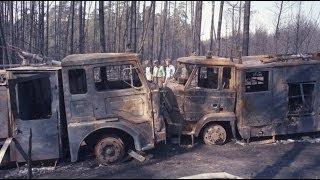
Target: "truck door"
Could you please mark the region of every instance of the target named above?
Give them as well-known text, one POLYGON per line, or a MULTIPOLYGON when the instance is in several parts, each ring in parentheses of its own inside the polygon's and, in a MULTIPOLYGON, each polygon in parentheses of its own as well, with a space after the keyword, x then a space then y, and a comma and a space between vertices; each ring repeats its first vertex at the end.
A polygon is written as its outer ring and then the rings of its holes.
POLYGON ((219 75, 219 67, 209 66, 199 66, 194 69, 189 80, 191 83, 187 82, 184 106, 185 118, 188 121, 198 121, 202 117, 207 114, 220 111, 220 106, 219 75))
POLYGON ((273 102, 271 85, 272 83, 272 70, 266 69, 255 69, 257 70, 244 71, 245 81, 244 97, 243 104, 243 112, 244 124, 248 126, 261 126, 271 124, 272 122, 273 106, 274 108, 273 102))
MULTIPOLYGON (((58 71, 27 72, 15 72, 11 72, 10 77, 8 81, 9 85, 10 99, 12 112, 11 116, 13 119, 13 135, 21 145, 25 152, 28 152, 29 136, 30 129, 32 129, 32 160, 42 160, 59 158, 59 135, 58 131, 59 113, 59 96, 58 75, 58 71)), ((20 162, 24 160, 20 154, 15 148, 11 148, 11 159, 20 162)))

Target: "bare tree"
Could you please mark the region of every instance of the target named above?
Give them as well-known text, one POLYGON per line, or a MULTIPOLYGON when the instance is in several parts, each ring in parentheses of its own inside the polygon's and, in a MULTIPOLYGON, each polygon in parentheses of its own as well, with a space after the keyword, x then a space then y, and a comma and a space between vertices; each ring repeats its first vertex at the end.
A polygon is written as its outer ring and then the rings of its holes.
POLYGON ((302 1, 299 1, 298 7, 298 11, 296 19, 296 30, 295 35, 294 48, 294 52, 296 55, 299 51, 299 47, 300 35, 299 37, 300 29, 300 23, 301 11, 301 7, 302 1))
POLYGON ((105 36, 104 15, 104 1, 99 1, 99 18, 100 34, 100 45, 102 52, 106 52, 106 47, 105 36))
POLYGON ((162 17, 162 22, 160 35, 159 46, 160 48, 158 56, 158 60, 160 60, 162 58, 163 42, 165 30, 166 22, 167 9, 168 5, 168 1, 165 1, 164 4, 163 12, 162 17))
POLYGON ((222 19, 223 11, 224 1, 221 1, 220 4, 219 18, 218 23, 217 38, 218 44, 217 55, 220 56, 221 46, 221 31, 222 19))
POLYGON ((245 1, 244 8, 244 19, 243 34, 243 38, 242 51, 242 55, 244 56, 248 56, 249 50, 249 32, 250 28, 249 30, 250 18, 250 1, 245 1))
POLYGON ((275 33, 275 48, 277 54, 278 52, 278 47, 279 33, 279 29, 281 17, 283 6, 283 2, 282 0, 280 4, 279 11, 277 21, 275 33))
POLYGON ((214 24, 214 15, 215 5, 215 1, 212 1, 212 11, 211 24, 210 39, 210 51, 213 51, 213 40, 216 38, 214 24))
POLYGON ((85 39, 84 34, 84 26, 85 26, 83 22, 85 21, 82 19, 86 18, 84 16, 85 9, 84 11, 83 8, 82 1, 80 1, 79 6, 79 51, 80 53, 84 53, 85 49, 84 48, 85 39))

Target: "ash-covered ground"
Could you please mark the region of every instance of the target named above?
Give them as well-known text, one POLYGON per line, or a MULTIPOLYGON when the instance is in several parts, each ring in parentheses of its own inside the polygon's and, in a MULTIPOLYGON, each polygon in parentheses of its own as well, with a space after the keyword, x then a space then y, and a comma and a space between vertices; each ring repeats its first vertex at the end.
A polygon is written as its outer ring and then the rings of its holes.
MULTIPOLYGON (((92 156, 87 156, 83 155, 82 160, 76 163, 60 163, 54 168, 53 166, 54 162, 39 163, 33 167, 33 172, 34 178, 108 178, 112 179, 123 178, 133 178, 137 179, 150 178, 177 178, 205 173, 224 172, 244 178, 293 178, 297 179, 306 178, 320 178, 320 139, 318 135, 317 137, 299 137, 299 139, 293 139, 279 140, 275 143, 267 144, 263 144, 256 142, 248 145, 233 141, 221 146, 208 146, 198 143, 195 147, 187 149, 170 144, 161 144, 155 149, 147 153, 153 154, 153 158, 142 163, 135 160, 130 160, 119 165, 104 166, 97 164, 92 156)), ((18 169, 14 167, 5 167, 0 169, 0 178, 27 178, 27 167, 23 166, 18 169)))

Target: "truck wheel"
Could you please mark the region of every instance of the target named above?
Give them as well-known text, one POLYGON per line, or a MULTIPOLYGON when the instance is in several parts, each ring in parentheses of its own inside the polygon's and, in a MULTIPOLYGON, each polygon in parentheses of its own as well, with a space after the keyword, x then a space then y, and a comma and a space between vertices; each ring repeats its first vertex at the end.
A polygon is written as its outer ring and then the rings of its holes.
POLYGON ((111 164, 119 162, 122 160, 125 154, 125 147, 123 142, 120 137, 114 136, 107 136, 100 139, 95 146, 95 154, 96 158, 100 164, 111 164))
POLYGON ((203 132, 203 140, 205 144, 210 145, 222 145, 226 142, 227 136, 226 130, 221 125, 215 124, 213 124, 206 127, 203 132))

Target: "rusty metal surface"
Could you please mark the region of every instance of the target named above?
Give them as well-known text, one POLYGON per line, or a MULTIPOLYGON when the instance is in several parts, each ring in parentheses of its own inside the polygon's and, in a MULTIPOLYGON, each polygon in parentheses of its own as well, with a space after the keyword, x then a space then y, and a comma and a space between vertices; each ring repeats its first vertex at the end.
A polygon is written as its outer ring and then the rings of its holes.
POLYGON ((104 129, 106 133, 116 130, 118 130, 123 134, 127 134, 133 138, 136 150, 146 150, 154 147, 155 143, 165 139, 165 128, 162 116, 159 115, 160 109, 160 104, 155 105, 151 100, 151 98, 157 103, 159 98, 159 94, 156 89, 151 91, 146 80, 141 66, 140 66, 137 54, 118 54, 102 53, 100 54, 76 55, 65 58, 62 62, 62 76, 64 88, 64 92, 65 108, 68 127, 68 132, 71 161, 76 161, 81 142, 95 133, 104 129), (141 82, 141 86, 136 88, 130 88, 111 90, 98 90, 95 83, 95 79, 94 68, 128 65, 136 67, 137 75, 141 82), (81 94, 72 94, 70 90, 70 85, 68 72, 73 69, 84 69, 86 76, 86 92, 81 94))
MULTIPOLYGON (((37 71, 24 71, 11 69, 9 71, 10 75, 9 84, 10 100, 13 126, 11 128, 13 133, 13 137, 18 141, 24 151, 28 151, 28 139, 30 130, 31 128, 33 133, 32 138, 32 160, 56 159, 60 157, 59 153, 61 148, 58 124, 60 122, 59 111, 60 111, 59 104, 59 98, 58 71, 54 71, 51 69, 47 70, 41 69, 37 71), (35 98, 34 94, 36 89, 23 89, 27 87, 22 85, 23 84, 28 83, 31 88, 30 83, 34 83, 33 80, 41 79, 42 78, 48 78, 49 84, 48 83, 49 92, 44 92, 51 94, 50 108, 51 114, 48 118, 40 117, 34 119, 32 116, 25 118, 22 112, 30 113, 28 108, 40 108, 38 107, 28 107, 26 103, 31 101, 28 96, 35 98), (26 105, 20 107, 21 103, 26 105)), ((25 160, 16 148, 16 146, 12 146, 10 153, 11 160, 20 162, 25 160)), ((40 88, 41 86, 33 84, 34 87, 40 88)), ((47 87, 44 83, 42 86, 47 87)))
POLYGON ((212 89, 200 87, 193 88, 189 85, 193 83, 192 76, 198 76, 197 72, 189 76, 186 84, 182 84, 178 80, 170 82, 164 90, 164 99, 168 122, 180 123, 185 131, 197 134, 208 122, 215 121, 223 121, 230 122, 231 129, 239 131, 241 137, 246 139, 251 137, 279 135, 308 132, 320 131, 319 118, 319 90, 320 68, 319 53, 311 56, 293 55, 288 59, 282 58, 276 59, 272 56, 263 55, 242 57, 243 62, 241 65, 237 59, 232 62, 227 58, 221 58, 217 57, 207 58, 204 56, 194 56, 179 58, 178 61, 181 64, 195 65, 197 67, 231 67, 232 69, 230 88, 226 90, 221 87, 222 70, 219 71, 219 84, 217 89, 212 89), (308 96, 300 95, 305 103, 309 104, 308 107, 312 106, 313 111, 305 115, 288 115, 289 111, 289 107, 300 105, 298 100, 294 101, 295 96, 289 103, 289 83, 294 84, 309 83, 309 85, 302 85, 306 90, 300 88, 302 94, 305 90, 308 96), (268 85, 266 90, 262 86, 255 90, 246 92, 246 73, 268 71, 267 80, 260 84, 268 85), (224 113, 232 113, 234 117, 226 119, 218 115, 224 113), (205 116, 212 116, 211 121, 205 121, 205 116))
POLYGON ((8 109, 8 103, 7 92, 7 88, 4 86, 0 85, 0 125, 1 129, 0 134, 0 139, 9 137, 9 126, 8 109))
POLYGON ((77 54, 69 55, 63 59, 62 60, 62 66, 71 66, 84 65, 88 65, 112 62, 126 62, 131 61, 138 62, 138 59, 139 55, 134 53, 90 53, 86 54, 77 54))

